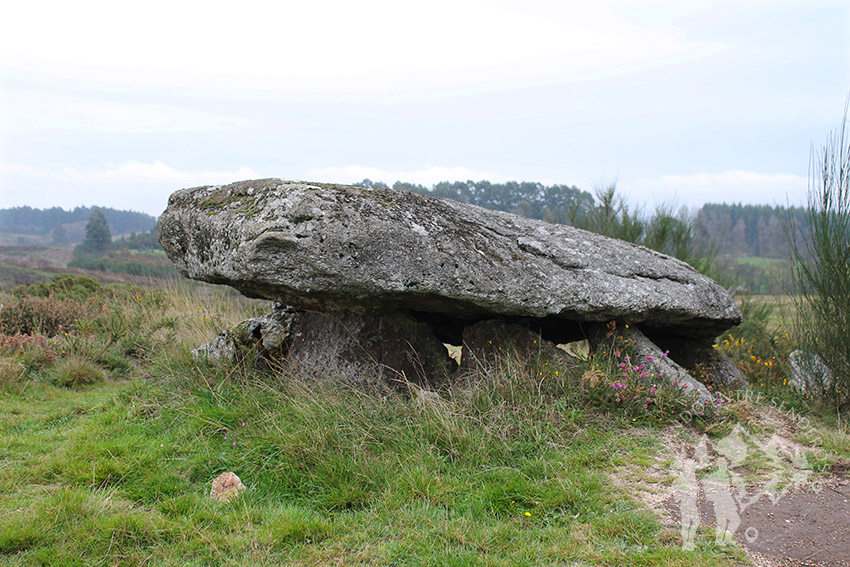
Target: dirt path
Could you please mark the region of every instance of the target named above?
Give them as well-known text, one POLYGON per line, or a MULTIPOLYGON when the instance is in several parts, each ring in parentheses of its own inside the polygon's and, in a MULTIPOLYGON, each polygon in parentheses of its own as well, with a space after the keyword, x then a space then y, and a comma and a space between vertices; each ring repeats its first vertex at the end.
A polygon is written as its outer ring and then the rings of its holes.
POLYGON ((724 437, 712 439, 681 427, 670 427, 660 436, 664 447, 651 467, 626 466, 614 474, 613 481, 626 488, 659 516, 663 524, 681 533, 683 544, 718 537, 718 543, 726 536, 726 543, 732 545, 732 537, 723 530, 717 535, 717 516, 751 560, 758 567, 796 566, 850 567, 850 464, 840 461, 827 475, 815 473, 808 464, 806 456, 812 448, 799 442, 800 425, 770 409, 759 417, 758 425, 737 426, 724 437), (682 531, 683 515, 692 529, 682 531))
MULTIPOLYGON (((764 496, 744 510, 740 515, 741 522, 735 533, 735 539, 743 547, 754 564, 761 567, 798 566, 850 567, 850 479, 835 477, 811 491, 782 494, 774 503, 769 496, 764 496)), ((714 533, 716 526, 714 505, 703 497, 699 498, 701 525, 706 533, 714 533)), ((679 529, 681 525, 681 515, 678 503, 671 497, 664 502, 668 525, 679 529)))
POLYGON ((766 561, 774 561, 765 565, 806 565, 850 567, 850 482, 845 478, 842 482, 823 487, 819 492, 803 492, 786 495, 774 504, 767 497, 747 508, 741 516, 742 523, 736 535, 738 542, 750 553, 756 554, 766 561))

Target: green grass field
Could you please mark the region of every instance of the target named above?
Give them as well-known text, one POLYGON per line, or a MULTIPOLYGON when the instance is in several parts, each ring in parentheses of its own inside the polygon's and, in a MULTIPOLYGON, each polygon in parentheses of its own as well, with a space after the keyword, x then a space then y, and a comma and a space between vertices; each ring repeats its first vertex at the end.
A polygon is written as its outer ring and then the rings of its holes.
MULTIPOLYGON (((441 401, 423 405, 407 394, 302 376, 294 368, 259 374, 250 364, 218 366, 194 360, 188 350, 266 306, 217 288, 172 282, 167 289, 148 289, 121 284, 102 285, 80 278, 34 288, 27 295, 0 295, 0 310, 4 310, 0 365, 0 561, 4 565, 410 565, 738 565, 746 562, 741 549, 717 547, 711 532, 699 532, 696 550, 683 551, 678 531, 664 526, 628 489, 613 482, 610 474, 622 466, 645 467, 661 449, 656 433, 676 419, 675 412, 620 407, 582 384, 583 368, 567 372, 507 358, 502 367, 485 369, 441 392, 441 401), (248 488, 237 500, 221 505, 209 500, 210 481, 224 471, 236 472, 248 488), (26 335, 13 333, 12 324, 37 325, 26 335)), ((732 413, 689 426, 698 431, 727 426, 732 413)), ((834 430, 838 458, 850 447, 842 430, 834 430)))

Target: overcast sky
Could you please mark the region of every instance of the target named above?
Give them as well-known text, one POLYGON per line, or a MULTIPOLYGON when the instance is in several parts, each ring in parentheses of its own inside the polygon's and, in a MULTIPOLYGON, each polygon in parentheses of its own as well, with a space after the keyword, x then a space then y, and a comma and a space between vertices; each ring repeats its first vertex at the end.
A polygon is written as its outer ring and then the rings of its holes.
POLYGON ((584 0, 432 0, 414 3, 401 0, 326 0, 262 2, 103 1, 18 2, 4 8, 0 32, 0 207, 102 205, 161 214, 172 191, 184 187, 266 177, 351 183, 365 178, 430 184, 444 180, 537 181, 575 185, 585 190, 614 181, 634 203, 698 206, 705 202, 800 203, 805 197, 810 149, 840 125, 850 85, 850 0, 584 0))

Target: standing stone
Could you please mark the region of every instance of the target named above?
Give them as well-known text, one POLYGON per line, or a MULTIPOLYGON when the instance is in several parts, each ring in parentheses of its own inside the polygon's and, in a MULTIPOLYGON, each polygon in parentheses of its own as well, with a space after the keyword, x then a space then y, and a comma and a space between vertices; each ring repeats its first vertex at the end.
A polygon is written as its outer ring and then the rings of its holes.
POLYGON ((290 361, 303 371, 320 376, 344 376, 376 379, 404 389, 408 382, 421 387, 436 387, 451 375, 456 367, 445 346, 434 334, 428 325, 403 312, 374 315, 363 315, 349 311, 325 313, 304 312, 299 315, 293 328, 289 356, 290 361))

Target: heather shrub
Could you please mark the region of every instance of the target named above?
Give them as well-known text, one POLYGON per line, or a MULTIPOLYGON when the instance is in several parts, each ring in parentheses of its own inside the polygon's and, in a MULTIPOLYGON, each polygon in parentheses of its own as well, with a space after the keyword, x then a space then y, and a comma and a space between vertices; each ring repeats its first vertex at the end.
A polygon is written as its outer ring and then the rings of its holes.
POLYGON ((0 307, 0 333, 11 335, 21 334, 28 335, 40 334, 52 337, 71 331, 76 325, 77 321, 88 317, 92 310, 90 304, 85 304, 73 299, 59 299, 50 297, 19 295, 9 302, 0 307))
MULTIPOLYGON (((581 381, 581 387, 588 399, 595 405, 622 413, 633 420, 661 422, 695 419, 701 421, 711 420, 729 399, 718 392, 712 400, 701 401, 675 382, 671 384, 669 377, 654 373, 652 355, 640 355, 635 352, 633 339, 629 338, 629 325, 618 326, 615 322, 611 322, 602 342, 597 348, 581 381)), ((708 379, 704 376, 697 376, 703 383, 708 379)))
POLYGON ((0 334, 0 357, 24 368, 25 372, 37 372, 53 364, 56 359, 63 354, 62 349, 57 342, 41 335, 28 335, 20 334, 10 335, 0 334))
POLYGON ((136 362, 147 359, 159 346, 174 343, 177 318, 166 314, 170 301, 163 290, 150 290, 127 284, 103 285, 86 276, 58 275, 50 281, 16 288, 0 307, 0 336, 6 337, 1 344, 29 369, 40 371, 56 358, 76 359, 76 363, 57 369, 56 383, 88 384, 87 374, 94 376, 95 381, 102 378, 103 368, 116 375, 129 373, 136 362), (86 360, 97 365, 99 372, 80 367, 80 360, 86 360))

